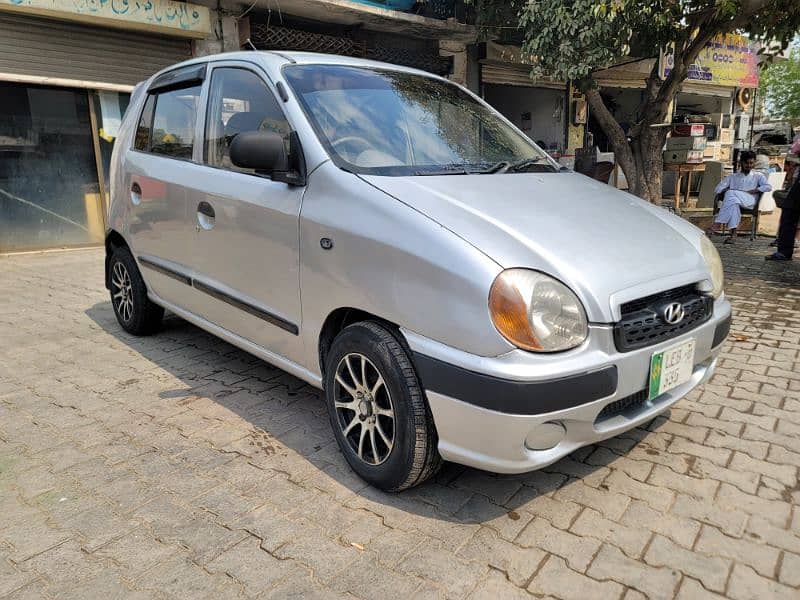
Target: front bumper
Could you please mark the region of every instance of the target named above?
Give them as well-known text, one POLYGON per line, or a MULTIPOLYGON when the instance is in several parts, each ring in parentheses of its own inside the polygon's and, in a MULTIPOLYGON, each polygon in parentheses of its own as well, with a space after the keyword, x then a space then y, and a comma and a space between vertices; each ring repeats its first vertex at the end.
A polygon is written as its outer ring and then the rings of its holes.
POLYGON ((575 350, 555 355, 544 355, 515 350, 498 357, 477 357, 454 349, 404 330, 426 392, 439 437, 439 453, 447 460, 498 473, 519 473, 545 467, 581 447, 619 434, 651 419, 666 410, 695 387, 711 377, 730 324, 731 308, 728 300, 718 299, 715 304, 712 318, 696 328, 678 337, 636 351, 621 353, 615 349, 612 326, 592 326, 587 342, 575 350), (640 402, 607 418, 599 413, 609 404, 627 399, 647 388, 651 355, 691 338, 696 340, 694 369, 690 380, 650 401, 640 402), (551 448, 546 440, 538 444, 538 431, 545 437, 552 436, 553 427, 538 428, 541 424, 559 422, 564 432, 551 448), (533 451, 529 446, 548 448, 533 451))

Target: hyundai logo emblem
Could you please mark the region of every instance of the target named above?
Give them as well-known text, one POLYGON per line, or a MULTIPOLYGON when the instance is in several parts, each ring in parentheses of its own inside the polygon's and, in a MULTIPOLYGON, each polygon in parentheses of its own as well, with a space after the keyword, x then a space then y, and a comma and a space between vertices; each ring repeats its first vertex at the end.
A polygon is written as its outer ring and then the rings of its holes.
POLYGON ((663 308, 662 315, 663 319, 669 324, 674 325, 682 321, 685 315, 684 309, 682 304, 678 302, 674 302, 663 308))

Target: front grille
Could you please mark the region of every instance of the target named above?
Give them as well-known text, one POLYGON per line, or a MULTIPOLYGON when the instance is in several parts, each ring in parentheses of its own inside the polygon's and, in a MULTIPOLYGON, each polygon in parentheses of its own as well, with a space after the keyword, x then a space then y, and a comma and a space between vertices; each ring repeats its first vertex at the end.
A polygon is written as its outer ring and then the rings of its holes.
POLYGON ((598 415, 595 422, 603 421, 620 414, 639 407, 647 401, 648 397, 648 389, 644 389, 606 405, 598 415))
POLYGON ((694 285, 688 285, 625 303, 621 306, 622 318, 614 327, 615 344, 618 351, 626 352, 642 348, 674 338, 698 326, 709 319, 713 312, 713 298, 698 291, 694 285), (684 310, 684 317, 678 324, 669 324, 661 316, 659 308, 673 302, 681 302, 684 310))

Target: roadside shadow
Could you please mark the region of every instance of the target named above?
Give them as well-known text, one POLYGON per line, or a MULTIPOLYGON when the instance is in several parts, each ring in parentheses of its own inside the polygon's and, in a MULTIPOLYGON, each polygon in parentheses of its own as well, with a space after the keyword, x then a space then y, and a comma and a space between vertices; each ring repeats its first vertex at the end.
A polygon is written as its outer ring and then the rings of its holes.
MULTIPOLYGON (((604 451, 595 453, 596 446, 584 447, 546 469, 518 475, 498 475, 446 462, 436 477, 419 486, 398 494, 384 493, 366 484, 350 469, 336 443, 321 392, 293 376, 264 362, 168 312, 160 331, 151 337, 135 337, 124 332, 115 320, 110 301, 93 305, 86 313, 96 324, 154 365, 180 381, 181 386, 157 393, 164 402, 186 406, 210 402, 237 415, 253 426, 250 435, 223 448, 244 455, 257 467, 280 470, 300 479, 314 477, 320 488, 333 487, 339 494, 343 488, 357 496, 356 504, 376 503, 417 515, 460 524, 481 524, 499 519, 520 520, 519 507, 581 479, 604 475, 601 470, 648 435, 648 430, 635 429, 618 438, 604 451), (324 478, 331 478, 333 486, 326 486, 324 478), (591 465, 584 460, 592 454, 591 465)), ((650 424, 651 429, 667 419, 660 417, 650 424)))

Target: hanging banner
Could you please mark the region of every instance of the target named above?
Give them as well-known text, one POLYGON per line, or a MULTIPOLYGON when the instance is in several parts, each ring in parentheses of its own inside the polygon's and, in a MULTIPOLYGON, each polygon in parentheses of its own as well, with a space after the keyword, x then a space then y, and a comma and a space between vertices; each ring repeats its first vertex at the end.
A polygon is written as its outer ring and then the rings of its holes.
POLYGON ((105 26, 145 31, 191 38, 203 38, 209 35, 211 31, 210 13, 208 7, 172 0, 0 0, 0 12, 6 11, 105 26))
MULTIPOLYGON (((745 36, 734 34, 727 34, 715 38, 705 46, 694 63, 690 65, 687 81, 698 83, 706 83, 721 86, 744 88, 757 88, 759 83, 759 76, 757 48, 750 44, 745 36)), ((668 76, 674 65, 674 56, 671 50, 661 53, 660 64, 660 75, 663 80, 668 76)))

